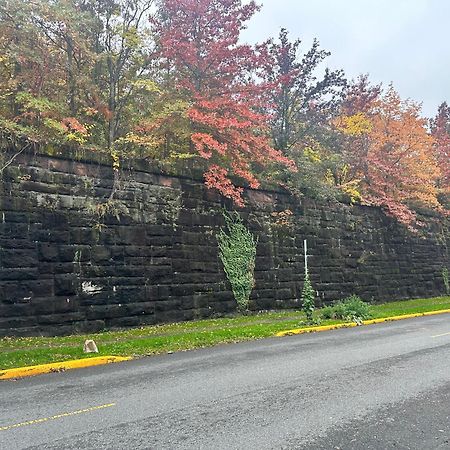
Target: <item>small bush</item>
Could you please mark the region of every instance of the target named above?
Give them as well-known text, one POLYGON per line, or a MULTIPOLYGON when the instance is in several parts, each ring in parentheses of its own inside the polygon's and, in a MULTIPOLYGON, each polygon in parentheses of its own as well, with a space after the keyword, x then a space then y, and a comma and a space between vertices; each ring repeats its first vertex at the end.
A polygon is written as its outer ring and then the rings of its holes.
POLYGON ((334 314, 334 310, 333 306, 327 306, 320 309, 320 314, 322 318, 322 319, 326 320, 328 319, 332 319, 334 314))
POLYGON ((322 308, 321 313, 322 318, 325 319, 352 320, 357 322, 371 318, 370 306, 355 294, 342 300, 337 302, 332 306, 322 308))

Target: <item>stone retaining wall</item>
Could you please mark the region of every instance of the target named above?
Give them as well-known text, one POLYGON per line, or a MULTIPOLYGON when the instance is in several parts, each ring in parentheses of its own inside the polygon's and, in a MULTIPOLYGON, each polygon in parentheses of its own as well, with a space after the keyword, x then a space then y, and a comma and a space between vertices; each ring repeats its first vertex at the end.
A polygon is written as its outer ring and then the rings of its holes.
MULTIPOLYGON (((20 155, 3 173, 0 189, 0 335, 60 334, 183 320, 220 315, 234 311, 236 306, 218 257, 216 234, 223 224, 222 210, 231 206, 198 180, 155 173, 141 164, 140 170, 125 171, 112 213, 102 216, 97 204, 109 195, 112 183, 111 167, 101 164, 40 155, 20 155)), ((443 293, 442 268, 448 264, 448 234, 442 221, 431 218, 426 232, 413 234, 375 208, 346 206, 341 204, 321 205, 309 200, 300 201, 283 192, 249 190, 244 193, 249 206, 241 212, 245 222, 258 238, 256 269, 256 284, 251 300, 251 309, 298 308, 303 276, 303 240, 307 238, 309 247, 309 265, 313 286, 318 292, 318 303, 328 302, 355 293, 367 300, 377 301, 439 295, 443 293)))

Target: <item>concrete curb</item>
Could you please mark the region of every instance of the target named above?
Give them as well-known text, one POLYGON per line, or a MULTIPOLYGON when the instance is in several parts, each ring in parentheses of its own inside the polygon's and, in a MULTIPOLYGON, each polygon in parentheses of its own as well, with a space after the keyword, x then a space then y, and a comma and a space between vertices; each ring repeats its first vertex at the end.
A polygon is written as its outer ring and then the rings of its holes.
POLYGON ((2 370, 0 370, 0 380, 25 377, 54 372, 60 372, 68 370, 88 367, 131 360, 131 357, 107 356, 99 356, 101 357, 96 357, 74 360, 31 366, 2 370))
MULTIPOLYGON (((358 326, 358 324, 354 322, 348 322, 346 323, 311 327, 294 329, 283 331, 276 333, 275 336, 281 337, 286 336, 302 334, 314 332, 319 332, 337 329, 342 328, 348 328, 358 326)), ((419 317, 450 313, 450 309, 444 309, 446 310, 431 311, 420 313, 409 314, 384 318, 374 319, 362 321, 361 325, 368 325, 392 321, 396 321, 401 320, 419 317)))

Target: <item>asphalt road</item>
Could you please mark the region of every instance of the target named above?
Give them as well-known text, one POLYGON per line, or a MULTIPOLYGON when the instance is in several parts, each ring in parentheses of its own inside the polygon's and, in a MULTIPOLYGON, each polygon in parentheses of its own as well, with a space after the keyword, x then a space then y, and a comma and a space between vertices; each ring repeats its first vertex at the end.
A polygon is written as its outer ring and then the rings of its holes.
POLYGON ((7 450, 28 448, 39 449, 325 449, 413 449, 427 450, 450 448, 450 314, 313 334, 264 340, 149 358, 123 363, 46 375, 14 381, 0 381, 0 448, 7 450))

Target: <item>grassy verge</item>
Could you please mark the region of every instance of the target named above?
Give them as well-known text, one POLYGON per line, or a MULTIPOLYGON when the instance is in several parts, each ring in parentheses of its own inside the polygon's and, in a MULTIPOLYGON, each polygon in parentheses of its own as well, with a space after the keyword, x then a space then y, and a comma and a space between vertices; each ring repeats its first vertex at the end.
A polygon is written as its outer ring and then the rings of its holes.
MULTIPOLYGON (((280 331, 299 327, 306 317, 299 311, 284 311, 282 312, 269 312, 246 316, 238 316, 234 318, 225 318, 145 327, 116 331, 110 331, 87 335, 80 335, 57 337, 0 338, 0 369, 19 367, 86 357, 82 350, 82 344, 86 338, 95 340, 102 355, 133 356, 143 356, 206 347, 224 343, 238 342, 269 337, 280 331)), ((371 306, 372 318, 379 318, 446 309, 450 309, 450 296, 427 299, 420 299, 388 303, 371 306)), ((340 323, 336 320, 323 320, 320 325, 340 323)), ((316 315, 320 317, 320 309, 316 315)))

